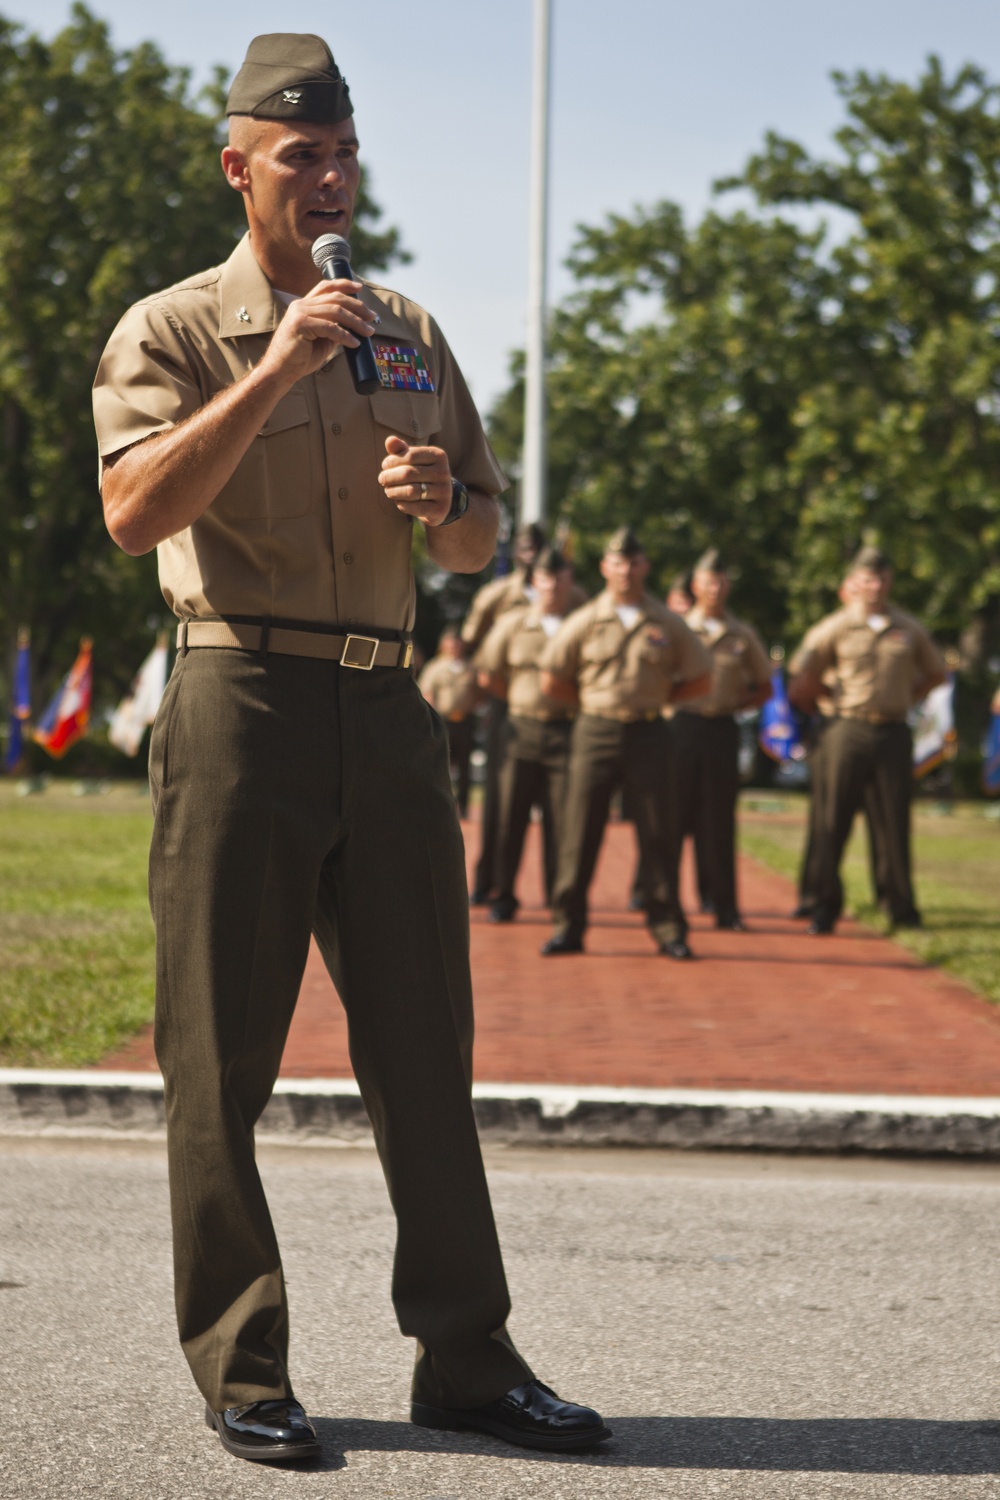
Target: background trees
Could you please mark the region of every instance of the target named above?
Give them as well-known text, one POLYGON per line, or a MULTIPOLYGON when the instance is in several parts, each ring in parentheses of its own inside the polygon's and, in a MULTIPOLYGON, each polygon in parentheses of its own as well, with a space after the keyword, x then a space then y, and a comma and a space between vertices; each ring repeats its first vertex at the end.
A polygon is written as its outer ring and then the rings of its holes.
MULTIPOLYGON (((718 185, 719 205, 693 227, 667 202, 581 230, 571 263, 579 288, 553 318, 551 483, 555 513, 571 521, 584 570, 592 569, 603 534, 626 518, 638 526, 665 579, 710 543, 725 546, 741 571, 735 599, 771 640, 791 639, 832 602, 846 560, 863 539, 881 541, 897 560, 897 591, 942 637, 986 649, 1000 591, 1000 214, 998 89, 971 65, 949 79, 933 57, 915 85, 863 74, 834 76, 847 114, 830 160, 814 160, 795 142, 771 134, 740 175, 718 185), (732 190, 741 189, 741 208, 723 211, 732 190)), ((511 387, 494 411, 493 432, 503 460, 515 464, 520 435, 520 375, 515 366, 511 387)))
MULTIPOLYGON (((193 98, 186 71, 169 66, 153 45, 116 53, 105 25, 78 3, 69 26, 49 45, 0 18, 0 338, 0 642, 0 664, 7 667, 18 624, 31 625, 39 698, 70 662, 81 633, 94 635, 99 694, 106 699, 125 687, 151 642, 148 618, 165 612, 156 580, 155 556, 132 560, 118 551, 105 532, 98 493, 90 389, 99 356, 114 325, 131 302, 226 257, 246 226, 241 200, 224 181, 218 159, 224 128, 225 80, 221 72, 205 95, 193 98)), ((401 255, 396 230, 376 231, 379 211, 364 191, 352 244, 355 264, 372 270, 401 255)))

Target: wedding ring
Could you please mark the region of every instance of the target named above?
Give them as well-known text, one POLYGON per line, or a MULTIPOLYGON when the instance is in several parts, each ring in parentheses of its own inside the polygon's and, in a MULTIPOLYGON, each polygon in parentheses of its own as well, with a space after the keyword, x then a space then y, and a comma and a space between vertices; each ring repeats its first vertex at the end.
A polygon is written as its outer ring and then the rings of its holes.
POLYGON ((426 502, 428 495, 428 487, 426 482, 422 482, 420 488, 420 498, 422 502, 426 502))

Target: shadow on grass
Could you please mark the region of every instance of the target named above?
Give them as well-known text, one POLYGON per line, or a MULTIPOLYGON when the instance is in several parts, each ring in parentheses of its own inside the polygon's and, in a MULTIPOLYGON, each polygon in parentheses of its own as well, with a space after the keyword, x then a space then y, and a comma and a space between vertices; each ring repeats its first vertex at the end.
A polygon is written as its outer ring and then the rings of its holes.
POLYGON ((609 1415, 614 1438, 602 1445, 578 1454, 543 1454, 475 1434, 431 1432, 403 1422, 321 1418, 313 1419, 324 1448, 323 1468, 341 1467, 340 1454, 355 1451, 466 1454, 612 1468, 934 1475, 983 1475, 1000 1473, 1000 1423, 987 1421, 944 1421, 879 1418, 831 1419, 697 1418, 609 1415))

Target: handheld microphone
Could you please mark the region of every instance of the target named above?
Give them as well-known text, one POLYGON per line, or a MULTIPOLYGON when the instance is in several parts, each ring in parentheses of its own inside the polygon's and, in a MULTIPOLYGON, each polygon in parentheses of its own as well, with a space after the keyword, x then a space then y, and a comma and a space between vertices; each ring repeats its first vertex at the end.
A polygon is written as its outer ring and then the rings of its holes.
MULTIPOLYGON (((331 233, 319 237, 312 243, 311 252, 313 261, 323 278, 331 281, 339 279, 355 280, 350 263, 351 248, 348 241, 342 237, 331 233)), ((348 364, 356 391, 360 394, 370 394, 382 387, 371 339, 364 336, 357 347, 344 346, 348 364)))

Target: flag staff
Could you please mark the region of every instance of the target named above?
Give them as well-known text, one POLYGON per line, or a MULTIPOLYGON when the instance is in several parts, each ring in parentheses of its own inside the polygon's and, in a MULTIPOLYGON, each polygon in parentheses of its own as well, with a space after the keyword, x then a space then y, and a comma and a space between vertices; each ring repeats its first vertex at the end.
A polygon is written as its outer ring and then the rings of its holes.
POLYGON ((546 509, 546 420, 545 357, 546 353, 548 201, 552 0, 534 0, 534 35, 528 309, 525 378, 524 435, 520 523, 543 522, 546 509))

